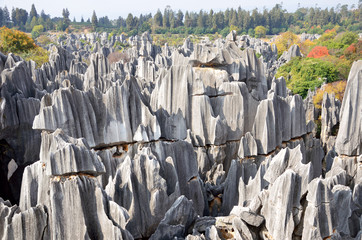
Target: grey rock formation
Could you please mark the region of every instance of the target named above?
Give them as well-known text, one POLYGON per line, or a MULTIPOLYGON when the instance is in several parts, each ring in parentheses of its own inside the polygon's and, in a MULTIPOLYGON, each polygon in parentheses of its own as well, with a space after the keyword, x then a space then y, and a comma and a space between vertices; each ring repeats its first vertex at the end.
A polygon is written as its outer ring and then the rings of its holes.
MULTIPOLYGON (((307 122, 317 120, 321 113, 319 109, 315 107, 314 103, 313 102, 313 98, 316 94, 316 91, 314 91, 308 90, 308 92, 307 96, 304 100, 304 106, 306 113, 306 118, 307 122)), ((308 132, 310 132, 309 130, 308 132)))
MULTIPOLYGON (((108 205, 106 196, 94 179, 84 176, 74 176, 76 177, 71 177, 67 180, 57 179, 51 182, 50 191, 50 199, 53 209, 50 216, 53 224, 50 230, 51 234, 54 238, 69 239, 80 238, 95 239, 93 238, 119 239, 123 238, 127 239, 132 238, 121 227, 122 223, 114 222, 118 219, 113 219, 113 215, 107 214, 110 206, 119 207, 116 205, 108 205), (67 210, 72 208, 72 211, 67 210)), ((115 211, 113 208, 111 211, 115 211)))
MULTIPOLYGON (((308 205, 305 211, 304 220, 304 225, 302 239, 318 239, 327 237, 332 235, 334 230, 338 226, 336 213, 340 212, 335 208, 339 205, 334 198, 334 195, 332 191, 333 187, 339 184, 345 184, 345 171, 336 168, 334 171, 338 171, 331 177, 324 180, 318 178, 313 180, 308 186, 308 193, 306 198, 308 202, 308 205)), ((335 189, 337 198, 339 194, 336 189, 335 189)), ((342 230, 345 227, 341 226, 342 230)), ((340 194, 343 196, 343 193, 340 194)))
POLYGON ((341 234, 346 235, 350 235, 349 224, 348 226, 348 221, 351 216, 352 213, 350 204, 351 204, 352 191, 349 187, 341 185, 337 185, 332 188, 333 198, 336 204, 335 211, 337 223, 336 222, 337 227, 336 230, 341 234))
POLYGON ((231 212, 230 211, 230 215, 234 215, 239 217, 248 224, 252 226, 259 227, 264 221, 264 217, 253 212, 248 208, 238 206, 234 206, 231 212))
POLYGON ((156 118, 149 109, 136 83, 132 80, 127 80, 120 86, 115 86, 108 89, 106 93, 102 94, 97 88, 86 92, 71 88, 67 88, 56 90, 50 95, 46 95, 42 98, 40 112, 35 118, 33 126, 34 129, 49 130, 53 131, 59 127, 68 135, 77 138, 84 137, 91 147, 111 144, 123 142, 146 141, 157 140, 160 136, 160 128, 156 118))
POLYGON ((44 162, 47 166, 47 174, 51 176, 63 175, 81 173, 89 174, 95 176, 105 173, 105 169, 100 159, 94 151, 95 150, 90 150, 88 145, 84 139, 74 139, 64 134, 60 128, 53 133, 49 134, 43 131, 42 135, 42 139, 40 161, 44 162))
POLYGON ((313 171, 311 163, 303 164, 303 157, 300 145, 299 145, 293 149, 286 148, 280 151, 272 160, 263 178, 271 184, 273 184, 283 173, 289 169, 293 170, 300 178, 300 188, 299 190, 301 195, 304 195, 307 191, 308 184, 312 180, 313 176, 313 171))
POLYGON ((0 199, 1 203, 1 214, 4 218, 4 222, 0 225, 2 230, 4 230, 3 234, 0 235, 3 239, 41 239, 47 236, 43 234, 46 230, 48 219, 47 211, 44 207, 40 205, 34 208, 30 208, 30 209, 21 213, 17 207, 11 209, 8 203, 0 199))
POLYGON ((335 98, 334 94, 330 94, 326 93, 323 96, 322 106, 321 121, 321 140, 323 143, 323 145, 326 145, 328 141, 330 136, 332 136, 332 132, 339 122, 340 109, 340 105, 341 105, 339 100, 335 98))
POLYGON ((340 114, 340 126, 336 141, 336 152, 340 154, 347 155, 352 155, 357 156, 362 153, 362 114, 359 113, 362 111, 362 105, 360 104, 362 101, 362 97, 360 93, 362 88, 362 61, 360 60, 353 63, 348 79, 344 97, 342 103, 340 114))
POLYGON ((292 239, 293 233, 295 226, 299 224, 301 213, 300 198, 301 190, 300 192, 301 184, 300 186, 301 181, 300 177, 292 170, 288 169, 279 177, 275 181, 269 188, 269 196, 267 200, 263 205, 261 210, 261 214, 265 217, 265 223, 266 227, 271 235, 275 239, 292 239))
POLYGON ((269 126, 275 126, 275 113, 273 103, 270 99, 266 99, 259 104, 252 132, 252 134, 255 138, 257 144, 258 154, 268 154, 277 147, 275 128, 269 126))
POLYGON ((254 138, 253 137, 250 133, 251 132, 248 132, 241 138, 238 153, 239 158, 241 158, 255 156, 257 155, 257 145, 254 138))
POLYGON ((232 225, 236 234, 235 238, 238 239, 244 239, 251 240, 256 238, 256 236, 252 234, 252 233, 243 221, 239 218, 234 218, 232 221, 232 225))
MULTIPOLYGON (((166 180, 162 177, 161 166, 159 162, 149 148, 143 148, 132 161, 128 156, 119 166, 115 178, 110 182, 106 188, 107 193, 117 204, 126 208, 130 215, 130 219, 127 228, 135 238, 146 237, 150 236, 155 230, 166 212, 180 194, 179 184, 177 180, 167 184, 166 180)), ((177 179, 177 173, 174 166, 173 160, 169 159, 168 177, 172 179, 177 179)))
MULTIPOLYGON (((271 156, 262 161, 255 175, 249 173, 239 179, 238 188, 239 195, 238 204, 242 206, 248 206, 256 211, 257 208, 258 210, 261 206, 260 197, 264 195, 263 189, 265 189, 269 186, 269 182, 264 179, 265 173, 271 161, 271 156)), ((246 169, 250 168, 256 165, 246 165, 245 168, 246 169)), ((256 171, 250 171, 249 169, 250 173, 256 171)), ((249 172, 244 170, 245 173, 249 172)))
MULTIPOLYGON (((0 201, 0 239, 131 239, 135 238, 166 239, 341 239, 360 238, 362 230, 361 214, 362 178, 360 99, 361 61, 355 62, 351 71, 342 107, 329 95, 325 96, 322 112, 322 141, 316 138, 317 128, 314 122, 321 114, 313 105, 313 92, 309 92, 306 100, 288 90, 284 78, 273 78, 279 66, 302 54, 295 44, 278 59, 276 46, 248 36, 239 36, 233 31, 226 38, 213 41, 206 37, 195 43, 188 37, 180 48, 166 44, 162 47, 154 45, 150 33, 129 37, 105 33, 71 34, 50 37, 56 45, 45 46, 50 52, 49 62, 37 67, 33 61, 26 62, 14 54, 0 55, 0 196, 12 201, 0 201)), ((303 39, 311 39, 316 36, 303 35, 303 39)))
MULTIPOLYGON (((35 163, 27 167, 24 173, 23 179, 22 192, 20 202, 21 214, 26 214, 32 209, 40 204, 44 205, 47 210, 44 218, 46 230, 37 232, 44 238, 52 239, 57 238, 66 239, 81 238, 92 239, 96 238, 119 239, 132 239, 132 237, 125 229, 128 217, 128 213, 118 205, 111 201, 99 184, 96 178, 92 175, 92 171, 86 170, 90 166, 94 168, 101 167, 101 172, 95 173, 94 175, 104 172, 104 167, 95 153, 86 148, 87 144, 80 139, 76 140, 64 135, 60 130, 52 134, 43 133, 42 160, 35 163), (69 152, 69 147, 74 150, 74 154, 64 155, 62 159, 66 160, 61 169, 54 168, 51 164, 51 160, 57 160, 53 155, 48 153, 52 148, 59 149, 65 153, 69 152), (76 164, 88 158, 82 165, 76 165, 76 164), (81 171, 74 172, 75 168, 81 171), (52 175, 55 172, 58 176, 52 175), (96 162, 92 162, 92 157, 96 162), (69 170, 69 166, 74 168, 69 170)), ((56 162, 55 166, 59 166, 60 162, 56 162)), ((36 223, 35 219, 30 221, 36 223)), ((36 220, 41 220, 38 216, 36 220)), ((38 223, 38 227, 43 226, 38 223)))
POLYGON ((232 209, 233 205, 237 205, 239 196, 237 182, 240 178, 242 174, 242 166, 234 160, 233 160, 230 167, 227 177, 225 181, 225 187, 223 195, 224 196, 222 204, 222 207, 224 214, 228 215, 232 209))
POLYGON ((110 73, 110 66, 109 66, 107 58, 103 54, 95 53, 97 54, 92 54, 90 58, 90 63, 84 75, 84 90, 88 90, 92 88, 93 87, 95 87, 104 92, 111 86, 111 82, 110 81, 106 81, 105 76, 110 73))
POLYGON ((172 239, 176 237, 183 237, 186 235, 189 228, 194 221, 197 215, 193 208, 192 202, 184 196, 180 196, 174 203, 166 213, 164 218, 163 218, 158 226, 156 232, 149 239, 172 239))
POLYGON ((302 33, 300 39, 301 37, 301 40, 302 42, 308 40, 312 41, 319 38, 321 35, 317 34, 310 34, 302 33))
POLYGON ((41 102, 37 99, 42 95, 37 90, 30 74, 30 70, 25 62, 9 54, 8 59, 15 59, 11 68, 6 68, 1 72, 0 95, 0 129, 1 149, 0 157, 2 160, 0 164, 3 170, 0 179, 1 185, 3 186, 0 190, 1 196, 11 200, 13 203, 19 201, 21 181, 21 173, 25 166, 39 159, 40 139, 40 131, 33 131, 31 127, 34 117, 38 114, 41 102), (16 172, 12 172, 11 176, 17 176, 16 178, 8 179, 9 174, 11 169, 8 168, 9 164, 13 158, 18 167, 16 172))
POLYGON ((301 53, 298 45, 293 45, 287 50, 289 51, 284 52, 278 61, 283 61, 287 62, 291 60, 292 58, 296 57, 300 57, 301 55, 301 53))

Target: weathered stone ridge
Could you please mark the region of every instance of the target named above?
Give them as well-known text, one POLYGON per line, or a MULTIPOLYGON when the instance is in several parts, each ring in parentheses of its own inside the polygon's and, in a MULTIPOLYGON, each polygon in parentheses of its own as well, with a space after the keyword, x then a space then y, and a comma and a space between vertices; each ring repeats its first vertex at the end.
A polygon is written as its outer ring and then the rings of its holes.
POLYGON ((54 39, 58 46, 49 46, 49 62, 36 69, 33 61, 26 62, 13 54, 6 56, 0 53, 0 186, 0 239, 240 239, 359 239, 362 235, 362 116, 362 60, 353 63, 342 104, 332 95, 324 94, 321 112, 321 139, 317 139, 315 123, 319 114, 312 102, 312 90, 305 100, 291 93, 284 78, 275 79, 274 75, 279 66, 301 55, 298 45, 294 45, 278 59, 276 46, 248 36, 238 36, 234 30, 225 38, 211 42, 206 38, 196 44, 188 37, 180 47, 154 45, 150 33, 129 37, 95 33, 65 35, 63 39, 54 39), (119 49, 117 42, 128 46, 116 61, 111 58, 119 49))

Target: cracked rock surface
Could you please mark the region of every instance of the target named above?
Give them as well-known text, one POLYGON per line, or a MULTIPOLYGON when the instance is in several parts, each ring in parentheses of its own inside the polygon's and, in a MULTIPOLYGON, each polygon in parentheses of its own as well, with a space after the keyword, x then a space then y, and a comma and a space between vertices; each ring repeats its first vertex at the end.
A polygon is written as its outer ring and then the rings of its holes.
MULTIPOLYGON (((190 240, 223 239, 360 239, 362 235, 362 60, 353 63, 342 104, 331 95, 324 95, 322 107, 322 126, 321 139, 316 138, 314 123, 318 114, 312 103, 312 91, 305 100, 287 90, 285 78, 274 79, 276 69, 301 53, 298 46, 294 45, 278 59, 276 46, 248 36, 239 36, 233 31, 225 39, 216 39, 213 43, 206 39, 195 45, 188 37, 181 47, 155 46, 149 33, 130 37, 96 33, 64 35, 65 40, 52 36, 59 46, 49 46, 49 61, 36 69, 33 62, 26 62, 13 54, 0 56, 0 239, 186 239, 190 240), (122 58, 112 61, 108 57, 118 50, 117 42, 130 46, 124 50, 122 58)), ((303 35, 305 39, 314 37, 303 35)))

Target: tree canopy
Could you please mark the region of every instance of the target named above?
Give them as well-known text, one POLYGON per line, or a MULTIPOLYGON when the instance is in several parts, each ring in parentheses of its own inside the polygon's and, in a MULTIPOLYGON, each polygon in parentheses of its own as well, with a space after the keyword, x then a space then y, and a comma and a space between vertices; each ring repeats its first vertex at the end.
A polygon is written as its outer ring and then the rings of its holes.
MULTIPOLYGON (((105 16, 97 18, 94 11, 89 21, 84 21, 83 16, 80 21, 71 23, 69 19, 70 13, 67 8, 62 10, 62 18, 56 17, 52 18, 43 11, 39 14, 33 3, 29 12, 24 9, 18 8, 13 9, 10 14, 6 7, 0 9, 0 26, 14 27, 24 31, 31 32, 35 25, 43 25, 46 30, 52 30, 56 29, 63 31, 72 24, 92 25, 95 30, 112 32, 111 31, 117 30, 131 34, 138 34, 146 30, 155 33, 202 34, 209 34, 220 33, 227 34, 231 27, 238 30, 238 34, 249 34, 253 36, 262 37, 269 35, 277 34, 288 31, 298 34, 305 32, 322 34, 327 30, 338 26, 336 33, 331 33, 331 35, 348 30, 351 32, 362 32, 362 4, 358 4, 358 8, 345 5, 323 9, 317 7, 309 8, 299 8, 294 12, 289 12, 283 8, 282 4, 277 4, 271 9, 266 9, 260 10, 256 8, 250 11, 238 7, 237 9, 229 8, 224 11, 206 11, 202 10, 195 12, 189 11, 183 12, 180 10, 175 11, 168 5, 163 11, 159 9, 154 16, 150 13, 137 16, 130 13, 126 18, 120 17, 113 20, 105 16)), ((344 40, 348 41, 347 36, 344 40)))

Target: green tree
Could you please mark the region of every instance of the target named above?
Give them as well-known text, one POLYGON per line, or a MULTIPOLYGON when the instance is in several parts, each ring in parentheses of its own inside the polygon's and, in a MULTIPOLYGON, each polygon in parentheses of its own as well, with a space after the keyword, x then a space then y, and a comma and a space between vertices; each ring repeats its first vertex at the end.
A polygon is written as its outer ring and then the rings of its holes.
POLYGON ((304 98, 306 96, 309 89, 314 89, 315 87, 319 87, 325 82, 330 83, 339 80, 339 74, 338 70, 333 63, 321 59, 311 58, 306 58, 296 57, 289 62, 279 68, 276 77, 280 77, 283 76, 287 81, 287 87, 292 90, 292 92, 296 94, 300 94, 304 98))
POLYGON ((10 23, 10 14, 7 7, 5 6, 3 9, 3 24, 8 27, 9 27, 10 23))
POLYGON ((66 7, 65 10, 64 8, 62 12, 63 20, 63 25, 64 23, 63 30, 64 30, 69 27, 71 20, 70 22, 69 16, 70 14, 68 9, 66 7))
POLYGON ((2 8, 0 8, 0 26, 1 26, 5 25, 4 20, 4 14, 2 8))
POLYGON ((233 11, 232 13, 232 17, 230 22, 230 26, 231 25, 237 26, 238 24, 237 15, 236 11, 233 11))
POLYGON ((38 13, 37 12, 34 4, 32 4, 30 14, 29 12, 29 17, 31 20, 35 17, 36 18, 38 18, 38 13))
POLYGON ((177 16, 176 27, 182 26, 183 24, 183 19, 184 15, 182 11, 180 10, 177 12, 177 16))
POLYGON ((185 19, 184 23, 185 27, 189 28, 190 26, 191 28, 192 21, 188 12, 187 10, 185 14, 185 19))
POLYGON ((44 19, 44 21, 45 21, 50 18, 50 16, 45 14, 44 10, 42 10, 40 16, 40 17, 44 19))
POLYGON ((261 38, 266 36, 266 31, 268 30, 264 27, 262 26, 259 26, 255 27, 255 35, 257 38, 261 38))
POLYGON ((162 21, 164 29, 165 28, 169 28, 170 26, 169 16, 170 12, 171 11, 170 6, 167 6, 164 11, 163 17, 163 21, 162 21))
POLYGON ((17 27, 18 25, 22 29, 26 22, 27 21, 28 15, 27 11, 23 9, 22 9, 17 8, 12 10, 12 20, 17 27))
POLYGON ((98 25, 98 19, 95 11, 93 11, 92 18, 91 22, 92 24, 93 29, 95 30, 98 25))
POLYGON ((254 37, 255 33, 253 28, 249 28, 248 33, 249 36, 254 37))
POLYGON ((153 19, 154 28, 155 26, 156 28, 159 27, 163 26, 163 19, 161 11, 160 12, 159 8, 153 19))
POLYGON ((350 32, 346 32, 338 39, 337 37, 337 41, 339 40, 344 46, 348 46, 352 44, 352 43, 356 43, 358 39, 358 35, 356 33, 350 32))
POLYGON ((133 15, 130 13, 129 13, 126 20, 126 26, 128 31, 131 31, 133 29, 134 21, 133 15))
POLYGON ((35 39, 39 37, 40 35, 44 30, 44 29, 43 25, 38 25, 34 26, 31 32, 32 38, 35 39))
POLYGON ((198 15, 197 24, 198 29, 199 28, 204 28, 205 26, 205 21, 204 14, 202 10, 201 9, 198 15))
POLYGON ((38 21, 36 17, 34 16, 31 21, 30 23, 30 27, 32 30, 34 26, 38 25, 38 21))
POLYGON ((172 10, 169 15, 170 28, 173 29, 175 28, 177 23, 174 12, 172 10))

